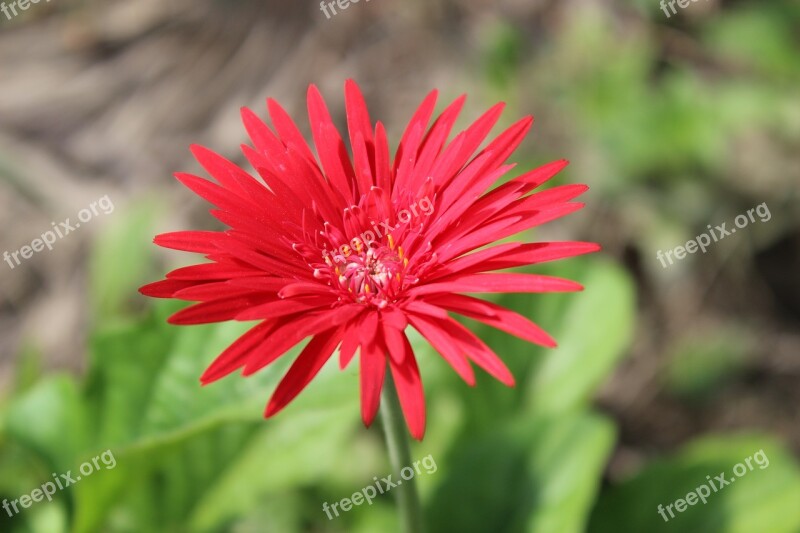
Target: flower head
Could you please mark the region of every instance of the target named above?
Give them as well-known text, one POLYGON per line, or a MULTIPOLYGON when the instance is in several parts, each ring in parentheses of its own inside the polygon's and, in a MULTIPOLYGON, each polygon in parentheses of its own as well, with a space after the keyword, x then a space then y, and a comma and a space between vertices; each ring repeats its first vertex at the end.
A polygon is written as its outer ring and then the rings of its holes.
POLYGON ((532 125, 531 116, 516 122, 476 154, 501 114, 503 104, 492 107, 469 127, 447 142, 465 99, 459 97, 430 124, 438 92, 428 94, 404 131, 395 156, 391 159, 384 125, 371 122, 362 94, 353 80, 345 84, 347 120, 351 158, 318 90, 312 85, 308 92, 308 110, 317 158, 283 108, 270 98, 268 106, 272 129, 247 108, 241 114, 253 145, 242 149, 261 180, 208 149, 193 145, 192 153, 217 183, 186 173, 175 174, 178 180, 216 207, 210 213, 230 229, 223 231, 183 231, 156 236, 159 246, 203 254, 210 261, 169 272, 166 279, 141 288, 144 295, 198 302, 170 317, 173 324, 196 324, 231 320, 260 321, 216 358, 200 379, 206 385, 240 368, 246 377, 267 366, 309 336, 310 340, 277 387, 265 410, 267 418, 279 412, 310 382, 338 347, 341 369, 346 367, 359 349, 362 419, 368 426, 376 414, 387 365, 396 383, 398 395, 411 435, 421 440, 425 427, 424 393, 416 360, 405 331, 409 325, 418 331, 470 386, 476 382, 471 362, 510 387, 515 383, 507 367, 487 345, 449 315, 456 312, 542 346, 556 346, 552 338, 532 321, 508 309, 462 293, 545 292, 581 290, 574 281, 540 275, 496 271, 597 251, 597 244, 578 242, 493 243, 572 212, 584 206, 572 200, 587 189, 584 185, 566 185, 528 194, 566 166, 564 159, 537 168, 490 190, 491 186, 515 166, 505 163, 532 125))

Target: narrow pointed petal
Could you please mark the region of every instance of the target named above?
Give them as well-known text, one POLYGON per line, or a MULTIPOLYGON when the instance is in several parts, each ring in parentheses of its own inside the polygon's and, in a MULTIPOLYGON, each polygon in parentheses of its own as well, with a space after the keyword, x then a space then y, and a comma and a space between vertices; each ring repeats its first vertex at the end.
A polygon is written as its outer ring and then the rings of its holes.
POLYGON ((263 200, 269 197, 269 193, 261 183, 255 178, 238 166, 225 158, 206 148, 198 145, 192 145, 190 148, 193 155, 208 173, 224 187, 243 197, 248 197, 258 200, 263 200))
POLYGON ((577 242, 541 242, 539 243, 507 243, 477 251, 450 261, 442 267, 441 271, 430 278, 439 280, 459 274, 463 275, 535 264, 599 251, 600 246, 595 243, 577 242))
POLYGON ((196 285, 198 281, 186 280, 167 279, 148 284, 140 288, 139 291, 142 295, 158 298, 172 298, 180 290, 196 285))
POLYGON ((242 367, 253 350, 258 348, 267 337, 276 324, 269 322, 263 322, 244 334, 219 355, 203 374, 200 379, 202 384, 206 385, 222 378, 242 367))
POLYGON ((409 290, 409 294, 416 296, 453 292, 495 293, 558 292, 570 292, 583 290, 582 285, 570 280, 548 276, 532 274, 496 274, 473 274, 453 277, 445 281, 422 285, 409 290))
POLYGON ((365 426, 369 427, 376 416, 380 403, 380 397, 386 370, 386 356, 384 346, 375 338, 362 348, 360 359, 360 387, 362 420, 365 426))
POLYGON ((513 376, 510 371, 498 356, 482 341, 462 325, 452 319, 437 322, 439 326, 464 350, 468 358, 475 362, 475 363, 500 382, 508 386, 514 386, 515 382, 513 376))
POLYGON ((323 311, 310 312, 282 317, 280 325, 270 332, 269 342, 262 345, 264 349, 250 356, 244 368, 243 375, 248 377, 276 360, 306 337, 316 335, 334 326, 339 326, 347 322, 362 311, 356 306, 347 306, 336 309, 327 309, 323 311))
POLYGON ((395 348, 403 351, 402 363, 394 363, 396 357, 389 357, 391 371, 397 390, 399 400, 408 427, 412 437, 421 441, 425 433, 426 419, 426 413, 424 395, 420 374, 412 348, 407 338, 403 336, 404 341, 402 346, 395 348))
POLYGON ((275 415, 287 405, 302 391, 325 364, 340 341, 340 328, 333 328, 317 335, 311 340, 298 357, 280 383, 270 400, 265 411, 265 417, 269 418, 275 415))
POLYGON ((510 310, 487 301, 462 295, 452 294, 433 297, 430 301, 436 305, 457 313, 479 321, 533 343, 547 347, 556 347, 556 341, 540 327, 523 316, 510 310))
POLYGON ((212 231, 179 231, 175 232, 161 234, 155 237, 154 243, 162 247, 177 250, 200 253, 210 253, 216 249, 215 240, 221 238, 224 234, 212 231))
POLYGON ((236 315, 235 319, 242 321, 272 319, 301 312, 305 312, 330 306, 336 299, 332 294, 329 299, 324 299, 317 297, 302 297, 287 299, 277 299, 258 305, 250 307, 241 312, 236 315))
POLYGON ((475 377, 474 372, 461 346, 444 331, 432 317, 414 313, 416 314, 410 316, 410 321, 412 325, 442 356, 468 385, 475 386, 475 377))
POLYGON ((309 161, 316 161, 303 136, 292 119, 280 105, 273 99, 269 98, 267 101, 268 110, 273 124, 281 139, 287 145, 290 143, 294 144, 309 161))
POLYGON ((345 83, 345 101, 348 127, 351 143, 355 143, 355 138, 357 134, 361 134, 367 147, 371 147, 373 143, 372 132, 372 127, 366 103, 358 85, 352 79, 348 79, 345 83))
POLYGON ((308 110, 312 133, 319 157, 326 175, 333 185, 349 204, 353 204, 354 200, 352 195, 353 187, 353 171, 348 158, 344 143, 338 131, 334 125, 326 105, 316 86, 310 85, 307 97, 308 110))
POLYGON ((348 366, 360 344, 359 332, 363 326, 364 315, 360 314, 352 319, 349 323, 346 324, 342 334, 343 340, 340 349, 340 369, 343 370, 348 366))
POLYGON ((247 309, 260 304, 270 296, 250 294, 239 296, 229 297, 198 303, 175 313, 167 319, 169 323, 177 325, 193 325, 234 320, 236 316, 247 309))

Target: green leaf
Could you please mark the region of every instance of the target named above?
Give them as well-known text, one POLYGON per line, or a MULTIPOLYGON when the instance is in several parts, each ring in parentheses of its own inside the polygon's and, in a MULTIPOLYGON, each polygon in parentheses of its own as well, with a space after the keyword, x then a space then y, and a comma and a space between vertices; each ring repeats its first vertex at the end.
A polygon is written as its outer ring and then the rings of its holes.
MULTIPOLYGON (((357 373, 351 368, 344 377, 335 364, 327 366, 299 398, 274 420, 263 421, 263 410, 271 392, 302 347, 297 346, 279 360, 248 379, 235 374, 202 388, 199 377, 215 357, 253 325, 234 322, 201 326, 179 327, 164 324, 164 316, 175 310, 166 305, 140 324, 106 326, 93 340, 90 395, 96 419, 100 420, 100 442, 112 448, 120 466, 79 487, 75 531, 90 532, 110 520, 124 529, 145 530, 173 525, 180 528, 191 522, 201 531, 209 524, 219 525, 244 513, 243 507, 225 496, 232 491, 217 488, 235 486, 264 473, 240 458, 247 448, 262 452, 269 446, 261 440, 251 444, 258 429, 270 428, 270 445, 281 446, 264 459, 270 470, 284 469, 286 484, 311 469, 316 470, 316 461, 326 449, 330 454, 344 447, 347 441, 341 435, 341 418, 335 415, 349 409, 347 420, 358 421, 357 373), (311 442, 334 423, 333 434, 309 448, 297 444, 295 460, 286 460, 284 442, 293 439, 311 442), (319 418, 303 424, 293 411, 312 413, 319 418)), ((249 511, 257 500, 247 499, 249 511)))
POLYGON ((45 379, 11 404, 8 411, 6 421, 6 431, 12 438, 24 444, 44 458, 50 467, 61 473, 76 467, 76 460, 88 447, 90 431, 83 398, 73 378, 64 374, 45 379))
POLYGON ((595 391, 610 374, 624 355, 632 337, 634 324, 635 300, 633 283, 625 271, 612 263, 598 262, 581 281, 586 287, 584 292, 573 294, 561 327, 554 335, 560 344, 558 348, 549 352, 532 377, 527 400, 528 404, 535 412, 552 413, 566 411, 587 403, 595 391))
POLYGON ((612 424, 603 417, 584 413, 574 413, 556 417, 514 422, 492 430, 486 435, 463 442, 447 465, 443 460, 439 471, 447 476, 437 490, 428 508, 431 531, 444 532, 520 531, 569 533, 583 531, 599 482, 600 476, 613 445, 614 433, 612 424))
POLYGON ((166 362, 179 330, 165 323, 166 317, 177 309, 176 305, 170 303, 157 306, 157 310, 136 323, 105 325, 92 335, 90 342, 90 366, 87 387, 87 396, 94 420, 98 421, 97 440, 106 446, 117 448, 133 441, 140 434, 143 421, 144 409, 153 393, 157 376, 166 362))
POLYGON ((136 205, 117 208, 102 219, 107 226, 94 248, 90 263, 90 294, 95 319, 102 322, 126 316, 131 296, 138 298, 137 288, 146 282, 153 249, 152 238, 155 214, 153 202, 142 202, 136 205))
POLYGON ((712 533, 750 533, 756 531, 775 533, 794 533, 800 530, 800 469, 792 455, 770 437, 725 435, 703 438, 688 446, 671 459, 655 461, 633 477, 603 493, 592 516, 590 531, 598 533, 626 531, 668 532, 681 531, 712 533), (700 499, 680 513, 675 507, 676 500, 683 499, 703 485, 701 492, 709 492, 705 505, 700 499), (726 480, 735 480, 726 485, 714 480, 723 473, 726 480), (745 473, 740 477, 735 476, 734 469, 745 473), (658 513, 661 504, 666 520, 658 513), (748 458, 753 469, 746 468, 748 458))
POLYGON ((532 467, 537 479, 544 480, 538 484, 533 503, 528 505, 533 509, 525 524, 525 531, 532 533, 548 533, 552 532, 567 533, 584 531, 599 487, 601 477, 615 440, 615 430, 611 421, 598 415, 583 413, 566 417, 564 420, 552 421, 544 428, 543 433, 533 433, 532 438, 537 440, 533 446, 532 467))
POLYGON ((353 424, 344 423, 346 416, 354 414, 352 408, 348 407, 337 412, 308 410, 285 417, 278 417, 264 424, 257 436, 231 461, 215 484, 209 488, 195 504, 193 516, 189 521, 194 530, 204 531, 216 528, 233 518, 245 515, 273 495, 285 493, 287 488, 310 484, 320 484, 349 467, 363 468, 368 464, 376 465, 374 460, 364 464, 364 457, 342 456, 342 450, 353 447, 353 424))

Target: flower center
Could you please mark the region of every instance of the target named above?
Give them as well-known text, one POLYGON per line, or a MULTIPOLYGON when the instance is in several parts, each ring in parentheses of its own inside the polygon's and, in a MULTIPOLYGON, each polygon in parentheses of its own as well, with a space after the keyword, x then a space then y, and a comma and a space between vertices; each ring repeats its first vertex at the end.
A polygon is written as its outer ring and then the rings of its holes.
MULTIPOLYGON (((349 249, 346 255, 339 250, 335 253, 325 255, 325 259, 331 286, 341 289, 343 299, 348 298, 359 303, 371 304, 383 308, 395 299, 407 282, 412 282, 406 272, 408 261, 401 246, 395 248, 393 239, 389 236, 389 246, 374 242, 368 245, 359 244, 355 250, 349 249)), ((314 275, 319 278, 327 277, 320 268, 314 275)))

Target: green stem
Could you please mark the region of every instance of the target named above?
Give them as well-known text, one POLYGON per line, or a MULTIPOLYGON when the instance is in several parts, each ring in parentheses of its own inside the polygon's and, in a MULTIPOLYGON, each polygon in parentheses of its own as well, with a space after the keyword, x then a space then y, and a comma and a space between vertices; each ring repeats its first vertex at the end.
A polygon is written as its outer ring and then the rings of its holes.
MULTIPOLYGON (((381 399, 381 415, 385 438, 393 470, 393 475, 399 478, 401 469, 412 465, 408 433, 394 383, 391 373, 387 372, 381 399)), ((414 476, 410 480, 398 479, 397 484, 391 492, 395 494, 401 521, 401 531, 405 533, 422 533, 422 514, 414 476)))

